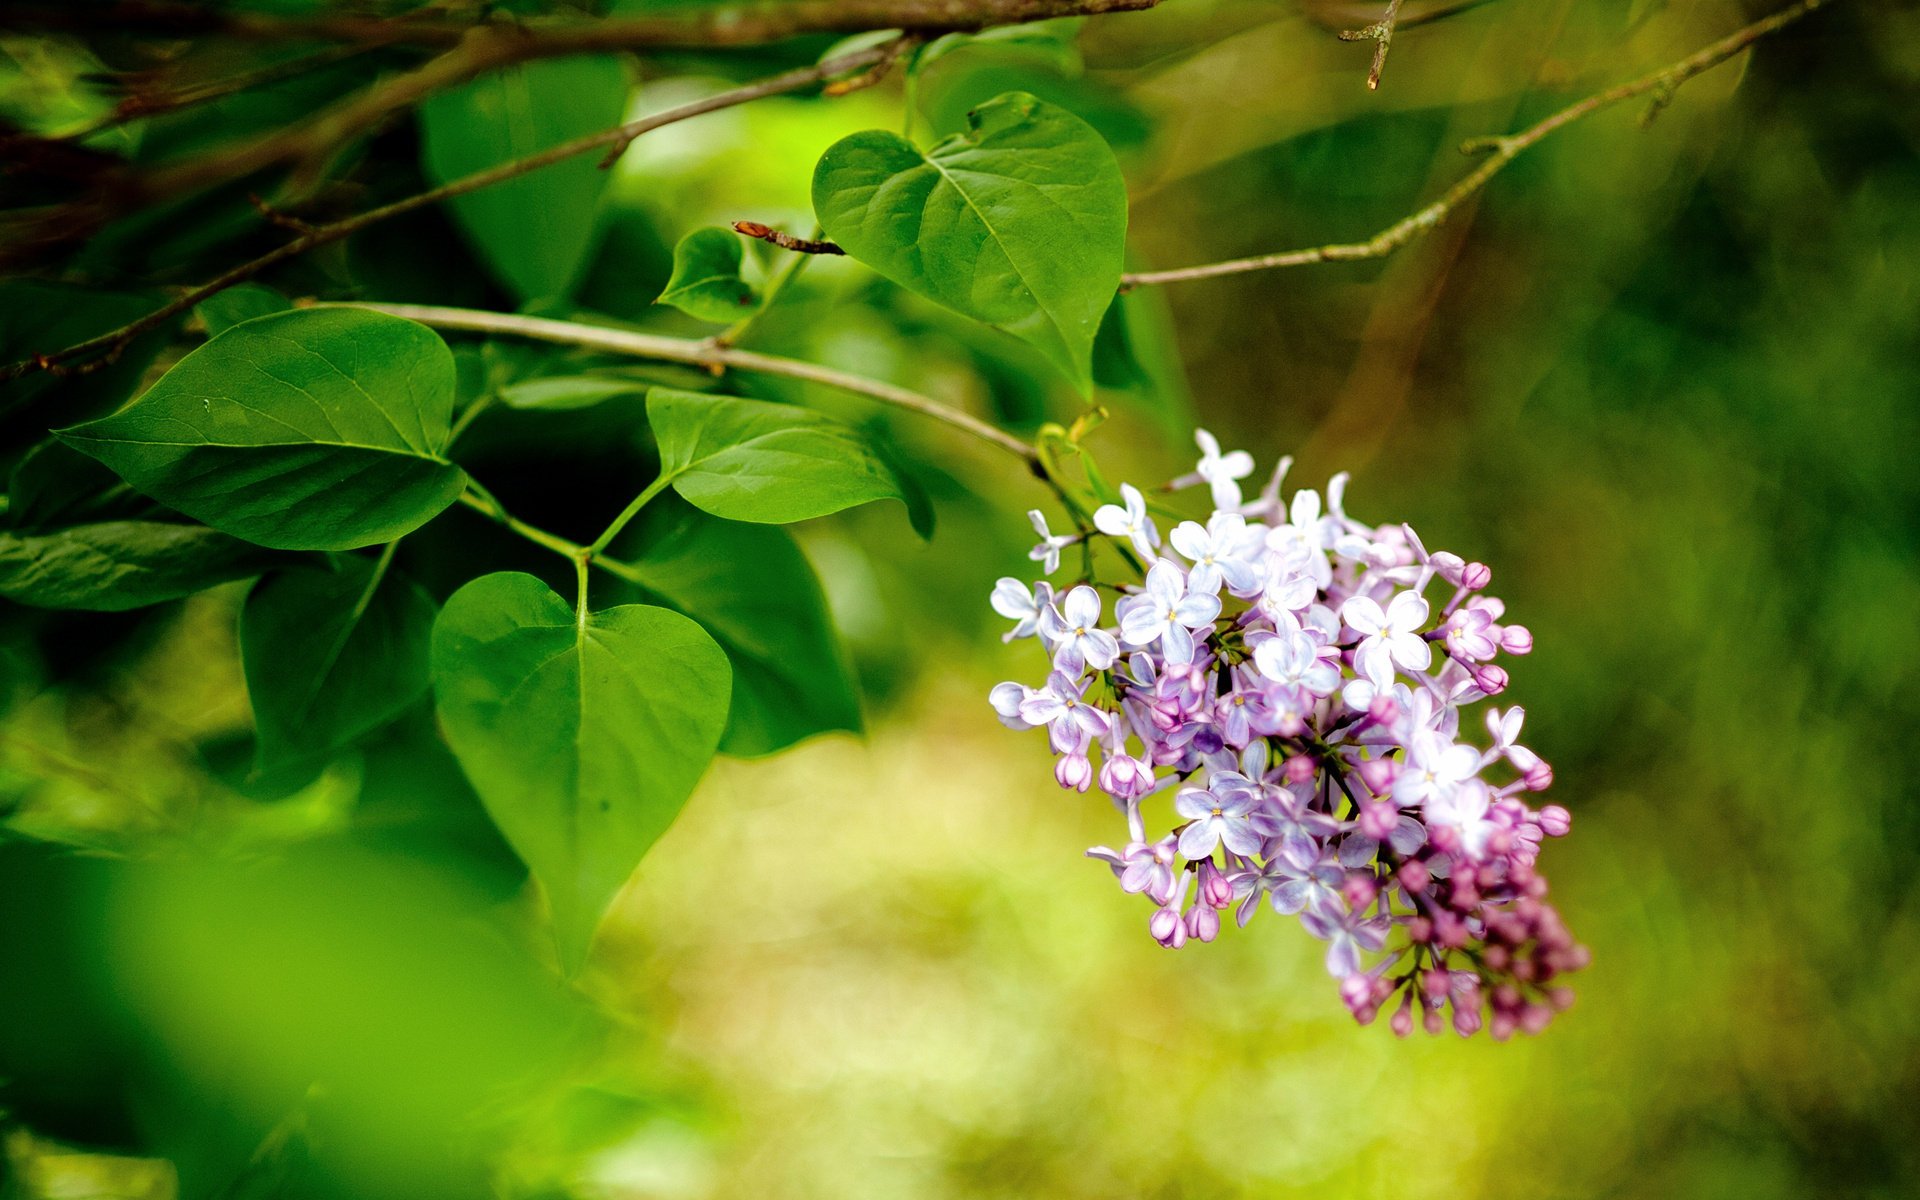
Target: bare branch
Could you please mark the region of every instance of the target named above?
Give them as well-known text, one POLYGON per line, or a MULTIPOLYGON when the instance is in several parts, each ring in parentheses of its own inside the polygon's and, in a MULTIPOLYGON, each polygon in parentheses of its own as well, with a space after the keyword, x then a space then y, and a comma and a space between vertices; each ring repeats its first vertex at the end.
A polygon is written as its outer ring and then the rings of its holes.
POLYGON ((281 16, 191 5, 126 0, 111 6, 9 4, 0 7, 0 28, 219 36, 252 41, 349 42, 372 47, 408 46, 449 51, 480 29, 491 28, 509 33, 519 44, 517 61, 585 53, 640 49, 733 47, 765 44, 817 33, 854 33, 890 29, 932 34, 974 31, 992 26, 1154 8, 1161 0, 753 0, 655 15, 601 19, 553 18, 480 26, 471 21, 437 15, 382 18, 349 15, 281 16))
POLYGON ((1487 152, 1487 159, 1430 204, 1364 241, 1326 245, 1181 268, 1124 275, 1121 290, 1320 263, 1382 258, 1432 231, 1522 153, 1569 124, 1633 98, 1651 94, 1661 104, 1683 83, 1740 53, 1759 41, 1837 0, 1800 0, 1788 7, 1659 70, 1583 99, 1514 134, 1473 139, 1461 147, 1464 153, 1487 152))
POLYGON ((846 253, 844 249, 830 240, 799 238, 758 222, 741 220, 733 222, 732 228, 741 235, 763 241, 783 249, 802 254, 839 256, 846 253))
POLYGON ((449 183, 328 224, 316 226, 274 250, 230 270, 127 325, 75 345, 0 369, 0 384, 38 370, 62 368, 66 372, 83 372, 107 361, 95 356, 116 354, 137 336, 157 327, 205 299, 314 248, 341 240, 370 226, 606 146, 628 142, 652 130, 690 118, 773 95, 799 90, 828 78, 874 64, 887 53, 885 45, 854 52, 810 67, 796 69, 568 142, 530 156, 475 173, 449 183), (82 359, 91 361, 82 366, 69 366, 82 359))
POLYGON ((1343 31, 1337 36, 1344 41, 1374 40, 1376 47, 1366 84, 1370 90, 1378 90, 1385 62, 1395 30, 1400 18, 1400 10, 1405 0, 1389 0, 1387 7, 1379 21, 1362 29, 1343 31))
POLYGON ((506 335, 611 352, 650 360, 777 375, 826 385, 932 418, 1015 455, 1034 470, 1041 466, 1036 450, 1026 442, 970 414, 913 391, 886 382, 849 374, 809 362, 727 347, 710 340, 693 340, 557 320, 468 309, 418 305, 365 303, 354 305, 445 329, 506 335))

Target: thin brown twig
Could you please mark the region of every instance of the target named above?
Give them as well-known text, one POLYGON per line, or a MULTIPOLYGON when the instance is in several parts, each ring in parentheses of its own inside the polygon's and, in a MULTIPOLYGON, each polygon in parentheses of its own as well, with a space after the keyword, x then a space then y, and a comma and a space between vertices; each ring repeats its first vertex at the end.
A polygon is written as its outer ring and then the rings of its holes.
POLYGON ((1355 41, 1372 40, 1377 43, 1367 79, 1367 85, 1370 90, 1378 89, 1384 66, 1394 33, 1400 19, 1400 10, 1405 0, 1388 0, 1388 4, 1380 20, 1362 29, 1342 31, 1338 36, 1342 41, 1355 41))
POLYGON ((1744 51, 1759 40, 1786 27, 1837 0, 1800 0, 1786 8, 1754 23, 1670 65, 1577 102, 1514 134, 1474 139, 1461 147, 1467 153, 1487 152, 1486 160, 1428 205, 1363 241, 1331 244, 1174 269, 1124 274, 1121 290, 1320 263, 1364 260, 1384 257, 1436 229, 1464 201, 1473 196, 1514 159, 1555 132, 1583 118, 1642 95, 1668 96, 1685 82, 1744 51))
POLYGON ((403 304, 366 303, 354 305, 443 329, 513 336, 604 351, 651 360, 776 375, 826 385, 932 418, 1015 455, 1033 469, 1041 463, 1032 445, 970 414, 906 388, 812 363, 719 345, 711 340, 694 340, 544 318, 460 308, 403 304))
MULTIPOLYGON (((765 44, 818 33, 856 33, 888 29, 938 34, 1050 19, 1149 9, 1161 0, 740 0, 650 15, 600 19, 556 18, 499 24, 519 39, 521 62, 540 57, 638 49, 734 47, 765 44)), ((439 15, 384 18, 344 14, 287 16, 194 5, 129 1, 104 7, 63 4, 10 4, 0 7, 0 28, 223 36, 241 40, 351 42, 372 47, 411 46, 445 50, 458 46, 479 27, 473 21, 439 15)))
POLYGON ((734 231, 746 237, 756 239, 799 254, 841 256, 847 252, 832 240, 800 238, 759 222, 738 220, 731 224, 734 231))
POLYGON ((876 47, 847 54, 812 67, 800 68, 732 89, 518 159, 313 229, 262 255, 232 269, 127 325, 65 348, 0 368, 0 383, 43 369, 64 367, 69 371, 88 371, 94 365, 68 366, 78 360, 116 352, 141 334, 158 327, 203 300, 316 247, 335 242, 375 224, 513 178, 600 147, 631 140, 653 129, 764 97, 798 90, 849 70, 857 70, 878 60, 885 48, 876 47))

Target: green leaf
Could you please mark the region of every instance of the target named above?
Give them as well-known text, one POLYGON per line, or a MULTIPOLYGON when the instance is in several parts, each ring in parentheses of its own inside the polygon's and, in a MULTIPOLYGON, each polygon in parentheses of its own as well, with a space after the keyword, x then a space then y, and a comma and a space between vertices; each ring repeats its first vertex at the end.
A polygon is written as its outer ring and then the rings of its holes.
POLYGON ((242 283, 211 296, 196 306, 194 311, 205 326, 209 336, 216 336, 231 327, 257 317, 288 310, 291 306, 287 298, 273 288, 253 283, 242 283))
POLYGON ((548 893, 563 961, 571 971, 582 962, 603 911, 648 849, 676 817, 719 744, 729 708, 730 672, 724 652, 698 624, 665 608, 628 604, 577 618, 576 609, 531 575, 503 572, 476 579, 451 596, 433 628, 431 661, 439 715, 451 746, 496 824, 548 893))
POLYGON ((1116 296, 1100 327, 1093 351, 1093 375, 1098 386, 1125 394, 1142 411, 1154 418, 1169 435, 1185 440, 1193 425, 1191 397, 1167 304, 1158 289, 1141 289, 1116 296))
POLYGON ((674 498, 663 498, 650 506, 614 552, 639 566, 648 595, 698 620, 725 650, 733 668, 732 708, 721 751, 747 757, 770 754, 816 734, 832 731, 860 732, 864 727, 853 676, 813 568, 790 534, 778 527, 717 520, 674 498), (636 553, 625 548, 631 542, 643 547, 636 553))
POLYGON ((1091 351, 1100 320, 1116 292, 1121 274, 1127 218, 1126 188, 1113 153, 1096 132, 1078 117, 1023 93, 1008 93, 972 112, 969 132, 948 138, 925 153, 892 132, 866 130, 831 146, 815 169, 812 198, 825 232, 849 253, 900 285, 1028 341, 1087 393, 1091 388, 1091 351))
POLYGON ((919 50, 909 69, 920 73, 949 54, 961 50, 1004 51, 1035 59, 1064 75, 1078 75, 1085 67, 1076 42, 1085 18, 1060 18, 1051 20, 992 27, 974 33, 951 33, 936 39, 919 50))
POLYGON ((788 405, 654 387, 648 394, 647 413, 660 451, 661 473, 681 496, 707 513, 738 521, 779 524, 809 519, 877 500, 896 499, 906 505, 915 530, 927 537, 932 517, 923 494, 903 478, 854 428, 811 410, 788 405))
MULTIPOLYGON (((623 117, 630 87, 619 59, 601 56, 552 59, 508 68, 427 100, 420 108, 425 172, 439 185, 613 126, 623 117)), ((595 153, 587 153, 458 197, 450 202, 460 227, 497 276, 524 301, 563 297, 581 276, 596 235, 596 208, 610 174, 598 167, 595 153)))
POLYGON ((648 384, 637 380, 590 376, 560 376, 532 380, 503 387, 499 393, 501 402, 512 408, 531 410, 571 410, 594 406, 606 400, 647 390, 648 384))
POLYGON ((753 312, 760 306, 761 297, 740 275, 743 257, 740 237, 727 229, 707 227, 695 230, 681 239, 674 251, 674 271, 658 302, 678 309, 698 319, 716 323, 731 323, 753 312))
POLYGON ((133 491, 104 465, 53 439, 37 445, 17 462, 9 476, 6 524, 18 530, 50 531, 74 525, 114 519, 149 516, 156 507, 133 491))
POLYGON ((57 432, 65 443, 103 462, 139 491, 205 524, 262 545, 286 549, 348 549, 392 540, 421 525, 452 503, 465 485, 465 473, 443 458, 454 390, 454 368, 448 349, 429 329, 413 322, 365 310, 315 308, 258 318, 228 330, 188 355, 137 400, 113 416, 57 432))
POLYGON ((259 766, 265 771, 298 760, 324 757, 396 718, 429 687, 428 647, 436 606, 420 588, 387 567, 387 562, 356 556, 336 556, 319 566, 299 566, 270 575, 249 593, 239 624, 241 657, 256 723, 259 766))
POLYGON ((152 521, 110 521, 86 524, 47 533, 0 533, 0 597, 35 607, 97 611, 124 611, 183 597, 223 582, 253 575, 272 566, 280 556, 203 526, 152 521))

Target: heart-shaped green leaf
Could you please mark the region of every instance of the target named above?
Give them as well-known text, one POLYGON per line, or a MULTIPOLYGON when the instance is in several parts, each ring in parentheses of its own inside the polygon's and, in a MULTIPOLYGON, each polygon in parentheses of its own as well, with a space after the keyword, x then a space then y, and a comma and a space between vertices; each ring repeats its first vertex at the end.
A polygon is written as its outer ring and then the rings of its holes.
POLYGON ((259 763, 266 770, 296 760, 321 757, 390 722, 428 688, 428 645, 435 614, 434 603, 421 589, 380 562, 357 556, 339 556, 316 565, 301 565, 271 575, 250 592, 241 617, 241 657, 256 723, 259 763))
POLYGON ((787 530, 720 519, 702 513, 673 496, 656 499, 613 551, 638 566, 648 595, 698 620, 726 651, 733 668, 732 709, 721 752, 750 757, 771 754, 819 732, 862 730, 862 718, 852 672, 812 566, 787 530))
POLYGON ((264 316, 229 329, 181 360, 136 401, 112 416, 57 432, 65 443, 103 462, 137 490, 216 529, 274 548, 342 550, 392 540, 426 522, 453 502, 466 483, 464 472, 444 459, 454 392, 454 362, 440 337, 415 322, 365 310, 319 308, 264 316))
POLYGON ((204 526, 147 520, 93 522, 45 533, 0 532, 0 597, 36 607, 98 611, 122 611, 180 598, 233 579, 245 578, 272 566, 279 555, 204 526))
POLYGON ((438 711, 449 742, 494 821, 548 893, 563 961, 571 971, 583 961, 602 913, 639 861, 677 815, 719 744, 730 704, 730 671, 725 653, 698 624, 668 609, 633 604, 582 615, 533 575, 505 572, 480 577, 450 596, 433 630, 432 666, 438 711))
POLYGON ((759 293, 740 276, 744 259, 739 235, 718 227, 705 227, 685 235, 675 248, 673 272, 658 302, 680 310, 700 320, 718 323, 732 323, 754 312, 761 303, 759 293))
POLYGON ((796 406, 655 387, 648 393, 647 412, 659 449, 662 473, 680 495, 704 511, 732 520, 778 524, 810 519, 876 500, 895 499, 906 505, 914 528, 925 537, 931 530, 931 512, 923 494, 878 453, 856 429, 817 412, 796 406))
POLYGON ((891 131, 864 131, 831 146, 815 169, 812 198, 823 229, 847 252, 892 280, 955 310, 1007 331, 1033 345, 1086 392, 1091 388, 1091 350, 1100 322, 1120 283, 1127 219, 1126 189, 1117 161, 1101 136, 1077 116, 1023 93, 1007 93, 981 106, 970 116, 970 129, 924 152, 891 131))
MULTIPOLYGON (((532 62, 491 73, 469 84, 431 97, 421 107, 424 167, 431 180, 441 184, 605 129, 622 119, 629 91, 625 70, 616 57, 588 56, 532 62)), ((498 276, 523 300, 548 299, 566 294, 581 273, 596 235, 596 208, 610 176, 590 153, 455 198, 449 203, 462 230, 498 276)))

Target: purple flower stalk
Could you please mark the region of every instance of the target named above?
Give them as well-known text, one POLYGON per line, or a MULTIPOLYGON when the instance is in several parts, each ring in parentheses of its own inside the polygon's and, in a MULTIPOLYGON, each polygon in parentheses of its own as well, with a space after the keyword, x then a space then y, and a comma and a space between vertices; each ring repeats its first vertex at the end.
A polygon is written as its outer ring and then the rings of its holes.
POLYGON ((1178 521, 1164 546, 1141 490, 1123 484, 1120 502, 1097 510, 1092 528, 1055 536, 1037 512, 1035 558, 1053 576, 1065 545, 1116 546, 1112 559, 1146 571, 1122 586, 1108 626, 1094 579, 1067 587, 1000 579, 991 605, 1013 624, 1007 639, 1037 638, 1051 664, 1043 684, 1000 683, 989 698, 1000 721, 1014 729, 1047 728, 1062 788, 1105 791, 1128 816, 1125 848, 1087 851, 1110 866, 1122 889, 1154 903, 1148 933, 1167 948, 1215 940, 1228 907, 1244 927, 1264 902, 1326 943, 1326 965, 1355 1019, 1367 1024, 1400 996, 1387 1025, 1402 1037, 1417 1023, 1429 1032, 1537 1033, 1573 1000, 1563 978, 1589 961, 1551 906, 1536 866, 1543 840, 1567 834, 1571 817, 1557 804, 1533 809, 1526 798, 1551 786, 1552 768, 1520 742, 1524 711, 1489 708, 1483 721, 1463 722, 1461 709, 1507 690, 1510 675, 1495 659, 1528 654, 1534 640, 1486 590, 1492 570, 1445 551, 1431 553, 1406 525, 1366 526, 1346 515, 1344 473, 1321 494, 1302 488, 1283 504, 1284 462, 1254 500, 1241 499, 1253 460, 1199 432, 1200 463, 1172 487, 1207 486, 1214 508, 1205 521, 1178 521), (1167 832, 1150 836, 1142 806, 1170 809, 1167 832), (1463 728, 1487 732, 1486 745, 1464 738, 1463 728))

